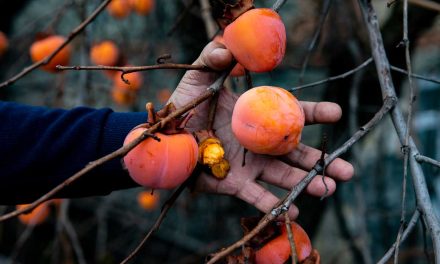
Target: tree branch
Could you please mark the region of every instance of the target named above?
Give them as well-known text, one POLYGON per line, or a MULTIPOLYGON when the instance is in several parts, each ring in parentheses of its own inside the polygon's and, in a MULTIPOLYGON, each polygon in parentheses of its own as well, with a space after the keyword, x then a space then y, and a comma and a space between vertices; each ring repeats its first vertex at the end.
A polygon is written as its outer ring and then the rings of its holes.
POLYGON ((440 168, 440 161, 435 160, 426 156, 424 156, 420 154, 417 154, 414 156, 417 162, 422 163, 427 163, 440 168))

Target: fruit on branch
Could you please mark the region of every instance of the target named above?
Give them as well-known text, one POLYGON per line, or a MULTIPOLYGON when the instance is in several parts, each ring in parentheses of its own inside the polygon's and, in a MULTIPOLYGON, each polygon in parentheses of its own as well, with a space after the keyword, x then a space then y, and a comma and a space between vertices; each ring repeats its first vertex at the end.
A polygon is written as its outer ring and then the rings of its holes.
POLYGON ((129 15, 131 11, 131 6, 129 0, 112 0, 108 5, 106 8, 110 15, 117 19, 122 19, 129 15))
POLYGON ((131 105, 135 102, 136 96, 136 91, 132 90, 124 89, 126 88, 113 87, 111 91, 111 96, 113 100, 116 104, 124 106, 131 105))
MULTIPOLYGON (((43 203, 39 205, 34 209, 31 212, 22 214, 19 215, 18 218, 20 222, 26 225, 38 225, 44 222, 48 217, 50 213, 50 209, 48 205, 48 203, 43 203)), ((17 205, 16 208, 18 210, 23 209, 28 206, 30 205, 28 204, 23 204, 21 205, 17 205)))
MULTIPOLYGON (((143 186, 158 189, 172 189, 183 183, 191 174, 197 163, 198 147, 194 137, 188 133, 184 133, 168 135, 159 132, 154 135, 160 138, 160 143, 152 138, 148 138, 142 142, 129 152, 124 158, 124 163, 134 181, 143 186)), ((124 146, 141 135, 147 128, 136 128, 128 134, 124 142, 124 146)))
MULTIPOLYGON (((35 41, 30 48, 30 53, 31 59, 34 63, 39 61, 47 57, 65 42, 66 38, 62 36, 58 35, 52 35, 40 40, 35 41)), ((70 53, 71 51, 70 44, 68 44, 60 50, 47 64, 41 66, 42 69, 49 72, 57 72, 56 65, 68 65, 70 58, 70 53)))
POLYGON ((147 15, 151 12, 154 7, 155 1, 153 0, 130 0, 131 7, 134 9, 137 14, 142 15, 147 15))
POLYGON ((251 89, 242 94, 238 99, 233 109, 231 126, 233 133, 241 145, 245 148, 255 153, 274 155, 281 155, 286 154, 293 150, 298 144, 301 138, 301 133, 304 126, 305 120, 304 112, 298 100, 290 93, 286 90, 278 87, 268 86, 259 86, 251 89))
POLYGON ((247 69, 254 72, 265 72, 270 71, 280 64, 285 54, 286 42, 286 33, 284 24, 278 14, 274 10, 266 8, 252 9, 239 16, 235 21, 230 24, 225 28, 223 37, 227 48, 229 49, 237 61, 247 69))
POLYGON ((93 63, 99 65, 109 66, 113 66, 117 65, 119 58, 120 55, 119 50, 117 46, 113 41, 107 40, 93 45, 90 51, 90 58, 93 63))
MULTIPOLYGON (((238 77, 246 75, 245 74, 245 68, 239 63, 237 63, 231 71, 230 74, 230 76, 234 77, 238 77)), ((218 42, 225 46, 226 46, 224 40, 224 39, 221 35, 217 35, 214 39, 214 41, 218 42)))
POLYGON ((155 209, 158 205, 160 201, 160 196, 158 192, 156 191, 140 191, 142 192, 138 193, 137 200, 140 207, 148 211, 151 211, 155 209))
MULTIPOLYGON (((256 264, 282 264, 286 262, 291 254, 291 248, 286 227, 284 223, 281 227, 281 235, 273 239, 266 243, 263 247, 256 251, 255 256, 255 260, 256 264)), ((293 236, 293 240, 295 245, 296 257, 300 263, 307 258, 311 254, 312 250, 311 242, 307 234, 301 226, 294 222, 291 223, 291 228, 293 236)))
POLYGON ((122 79, 120 74, 115 74, 113 78, 113 86, 122 89, 135 90, 139 90, 143 82, 143 78, 140 72, 133 72, 131 73, 126 74, 122 77, 128 81, 128 83, 124 82, 122 79))
POLYGON ((202 165, 206 165, 210 168, 213 175, 218 179, 224 179, 227 175, 230 169, 230 165, 228 161, 224 157, 225 152, 220 139, 216 137, 213 131, 202 130, 195 133, 199 141, 199 153, 198 160, 202 165))
POLYGON ((0 33, 0 57, 6 52, 9 46, 9 42, 7 37, 1 30, 0 33))

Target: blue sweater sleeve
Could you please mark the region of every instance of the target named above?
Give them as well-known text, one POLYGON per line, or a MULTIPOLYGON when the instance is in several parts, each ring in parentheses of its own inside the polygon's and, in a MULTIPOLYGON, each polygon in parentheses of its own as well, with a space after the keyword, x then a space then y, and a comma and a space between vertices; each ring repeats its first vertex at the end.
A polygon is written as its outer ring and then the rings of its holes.
MULTIPOLYGON (((90 162, 112 152, 122 146, 124 138, 133 127, 146 121, 147 113, 118 113, 108 109, 95 109, 83 107, 78 107, 71 110, 51 109, 0 101, 0 204, 7 204, 26 203, 36 199, 84 167, 90 162)), ((59 197, 80 197, 107 194, 114 190, 136 186, 122 166, 121 159, 117 158, 96 168, 69 186, 60 193, 59 197)))

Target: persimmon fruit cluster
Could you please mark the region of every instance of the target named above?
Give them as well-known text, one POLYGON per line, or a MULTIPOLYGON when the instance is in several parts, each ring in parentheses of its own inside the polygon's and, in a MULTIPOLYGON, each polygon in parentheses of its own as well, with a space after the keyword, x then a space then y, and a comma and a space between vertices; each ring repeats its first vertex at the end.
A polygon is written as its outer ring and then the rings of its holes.
POLYGON ((260 154, 277 155, 281 155, 289 153, 298 145, 301 138, 301 133, 305 122, 305 118, 303 109, 296 97, 283 88, 268 86, 260 86, 251 89, 242 94, 238 99, 233 109, 231 126, 234 135, 241 145, 252 152, 260 154))
POLYGON ((244 13, 237 18, 225 28, 223 36, 225 45, 231 52, 237 61, 247 69, 253 72, 265 72, 270 71, 280 64, 285 54, 286 42, 286 33, 284 24, 277 12, 268 8, 252 9, 244 13))

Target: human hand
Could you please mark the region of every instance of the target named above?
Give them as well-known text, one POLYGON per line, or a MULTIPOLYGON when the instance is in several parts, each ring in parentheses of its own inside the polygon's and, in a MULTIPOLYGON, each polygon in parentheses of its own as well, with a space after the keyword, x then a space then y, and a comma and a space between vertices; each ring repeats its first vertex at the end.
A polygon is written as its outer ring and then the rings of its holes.
MULTIPOLYGON (((244 148, 235 139, 231 129, 231 119, 233 107, 238 96, 222 88, 219 96, 215 120, 213 128, 225 148, 225 157, 229 162, 231 167, 226 179, 219 180, 208 174, 202 173, 196 183, 196 190, 236 196, 266 213, 270 211, 280 199, 257 182, 262 181, 289 190, 308 174, 322 154, 320 150, 301 144, 287 156, 294 162, 295 167, 289 166, 273 157, 247 152, 246 157, 246 165, 242 166, 244 148)), ((232 62, 232 54, 221 43, 211 42, 204 49, 194 64, 204 65, 219 72, 187 71, 170 99, 178 109, 182 107, 207 89, 219 76, 221 71, 227 68, 232 62)), ((342 113, 341 109, 337 104, 328 102, 301 102, 304 110, 307 125, 318 123, 331 123, 339 120, 342 113)), ((328 195, 332 194, 336 188, 335 180, 348 180, 353 176, 354 170, 351 164, 341 159, 336 159, 326 169, 324 180, 328 189, 328 195)), ((194 114, 188 123, 187 128, 191 131, 207 129, 209 102, 204 102, 196 108, 194 114)), ((325 186, 322 181, 321 177, 315 177, 306 189, 310 195, 321 196, 325 194, 325 186)), ((295 206, 291 206, 289 213, 291 217, 296 218, 298 210, 295 206)))

